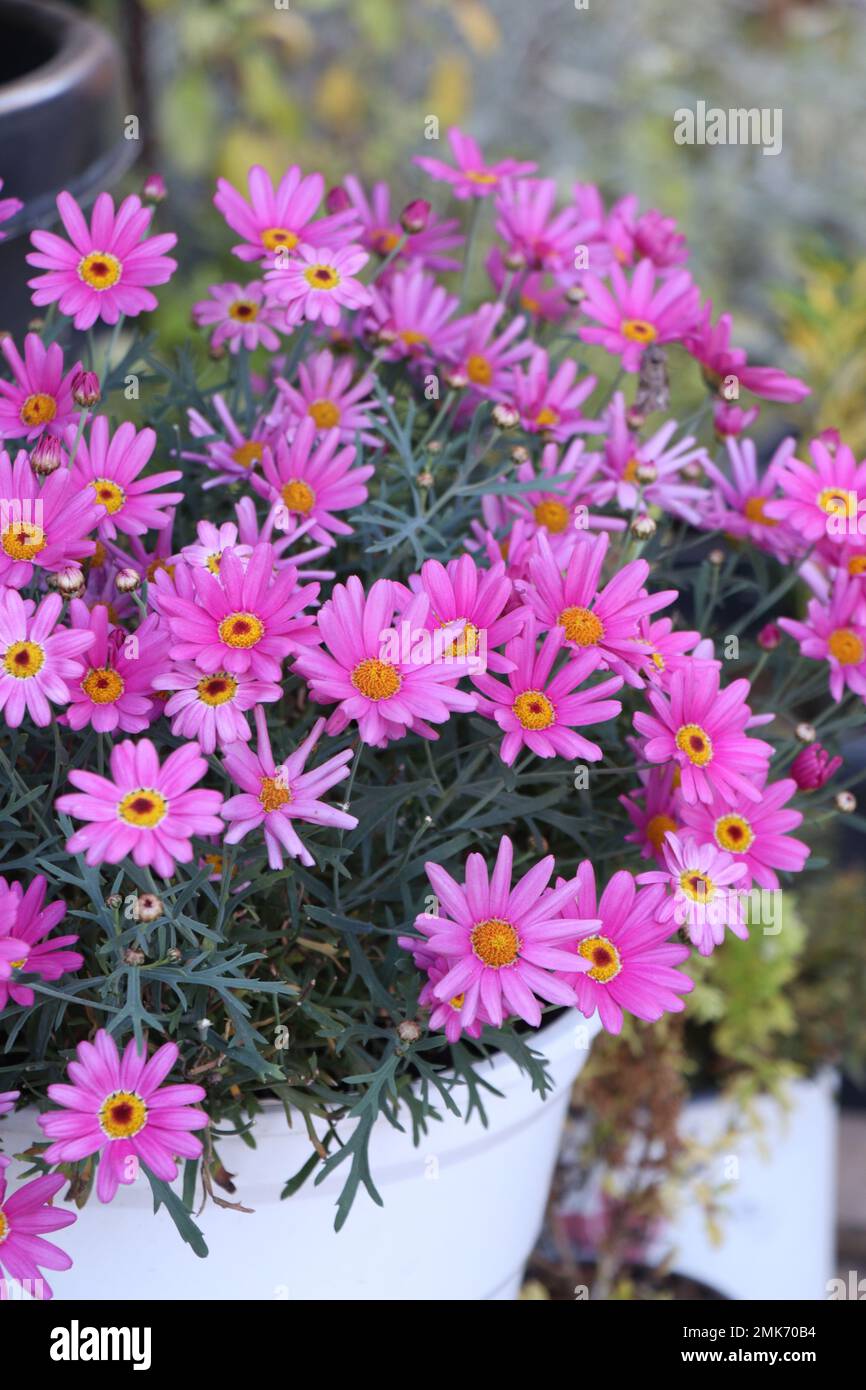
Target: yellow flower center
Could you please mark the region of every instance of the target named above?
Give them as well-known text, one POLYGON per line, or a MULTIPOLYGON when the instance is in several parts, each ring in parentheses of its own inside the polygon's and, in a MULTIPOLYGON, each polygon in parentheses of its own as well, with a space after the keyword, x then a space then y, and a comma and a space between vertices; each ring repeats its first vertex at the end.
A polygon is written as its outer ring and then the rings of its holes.
POLYGON ((630 482, 635 482, 637 470, 642 461, 635 457, 631 457, 627 462, 622 474, 623 480, 630 482))
POLYGON ((866 572, 866 555, 861 554, 852 556, 848 562, 848 573, 853 576, 863 576, 866 572))
POLYGON ((220 564, 222 557, 222 551, 213 552, 207 556, 206 563, 206 567, 213 576, 218 577, 220 572, 220 564))
POLYGON ((259 310, 258 306, 254 301, 248 300, 236 300, 229 305, 229 316, 240 322, 252 322, 256 320, 258 315, 259 310))
POLYGON ((117 1091, 108 1095, 100 1108, 98 1119, 100 1127, 105 1135, 111 1140, 126 1139, 136 1135, 147 1125, 148 1111, 145 1101, 138 1093, 131 1091, 117 1091))
POLYGON ((747 499, 744 505, 744 514, 750 522, 767 526, 778 526, 777 520, 767 516, 765 510, 768 498, 757 495, 753 495, 747 499))
POLYGON ((533 690, 522 692, 515 700, 512 707, 513 712, 523 727, 532 730, 542 730, 554 723, 556 719, 556 713, 553 705, 544 693, 533 690))
POLYGON ((652 343, 657 337, 657 331, 654 325, 645 320, 637 319, 626 319, 621 322, 620 331, 628 340, 642 344, 652 343))
POLYGON ((478 385, 489 385, 493 377, 493 368, 487 358, 479 354, 471 354, 467 360, 466 369, 469 380, 478 385))
POLYGON ((714 833, 717 844, 723 849, 735 853, 746 853, 754 841, 755 835, 748 820, 741 815, 730 813, 717 819, 714 826, 714 833))
POLYGON ((680 751, 684 752, 690 761, 697 766, 702 767, 711 761, 713 756, 712 742, 708 734, 698 724, 687 724, 680 727, 676 735, 675 742, 680 751))
POLYGON ((153 828, 163 820, 168 811, 168 801, 157 791, 150 788, 139 788, 126 794, 118 805, 118 815, 131 825, 141 828, 153 828))
POLYGON ((596 645, 604 635, 604 626, 598 617, 588 609, 581 607, 569 607, 559 615, 558 623, 564 630, 567 639, 582 647, 596 645))
POLYGON ((103 506, 109 515, 114 515, 122 508, 126 500, 125 492, 119 485, 109 479, 98 478, 91 481, 90 485, 94 490, 96 501, 103 506))
POLYGON ((520 299, 521 307, 530 313, 536 314, 540 312, 541 308, 540 301, 533 297, 525 294, 521 294, 520 299))
POLYGON ((833 631, 828 640, 828 646, 831 653, 841 665, 858 665, 864 660, 864 644, 860 637, 853 631, 847 628, 841 628, 833 631))
POLYGON ((830 487, 824 489, 818 494, 817 501, 819 507, 827 514, 848 517, 856 516, 858 499, 856 493, 839 488, 830 487))
POLYGON ((650 659, 658 671, 665 671, 665 660, 661 653, 657 652, 652 652, 650 655, 650 659))
POLYGON ((462 1009, 465 1002, 465 992, 462 992, 454 996, 449 1000, 449 1004, 455 1011, 459 1011, 462 1009))
POLYGON ((203 855, 203 860, 212 870, 215 875, 222 875, 224 862, 222 854, 217 853, 211 853, 203 855))
POLYGON ((534 516, 537 524, 556 534, 563 532, 568 525, 570 516, 569 509, 561 502, 552 498, 547 498, 538 503, 534 509, 534 516))
POLYGON ((400 332, 399 336, 405 345, 410 346, 415 346, 429 343, 428 336, 419 330, 405 329, 400 332))
POLYGON ((41 551, 47 543, 45 534, 41 527, 26 521, 22 521, 9 526, 2 536, 2 546, 6 554, 13 560, 29 561, 41 551))
POLYGON ((319 429, 330 429, 335 427, 340 423, 341 413, 337 405, 328 399, 321 399, 313 402, 309 405, 307 413, 314 421, 319 429))
POLYGON ((498 175, 493 173, 481 170, 465 170, 465 177, 472 182, 481 185, 491 185, 498 182, 498 175))
POLYGON ((392 664, 375 658, 368 658, 359 663, 352 672, 350 678, 353 686, 366 698, 376 701, 390 698, 398 692, 401 686, 401 676, 392 664))
POLYGON ((154 557, 149 563, 145 572, 148 582, 153 582, 157 573, 163 571, 173 578, 176 566, 168 563, 161 557, 154 557))
POLYGON ((292 800, 291 792, 285 782, 276 778, 266 777, 262 779, 259 799, 265 811, 269 813, 277 810, 292 800))
POLYGON ((659 813, 652 817, 647 823, 645 831, 648 840, 656 852, 660 851, 665 842, 665 835, 669 832, 676 832, 677 824, 671 817, 663 813, 659 813))
POLYGON ((237 465, 247 469, 263 457, 263 444, 258 441, 248 441, 236 447, 232 452, 232 459, 237 465))
POLYGON ((10 1230, 8 1220, 2 1210, 0 1210, 0 1244, 2 1244, 8 1237, 10 1230))
MULTIPOLYGON (((450 645, 447 653, 452 656, 461 658, 474 655, 478 647, 479 631, 475 625, 467 621, 462 632, 450 645)), ((439 624, 443 627, 460 619, 453 619, 439 624)))
POLYGON ((261 241, 267 250, 274 251, 281 249, 293 249, 300 242, 297 234, 289 229, 281 227, 266 228, 261 233, 261 241))
POLYGON ((92 569, 102 568, 105 564, 107 559, 107 551, 104 545, 100 540, 95 541, 95 551, 89 562, 92 569))
POLYGON ((314 508, 316 499, 314 491, 305 481, 297 479, 292 479, 281 488, 281 495, 286 506, 289 510, 306 515, 314 508))
POLYGON ((618 975, 623 967, 618 949, 609 939, 602 936, 591 936, 578 942, 578 952, 583 958, 591 961, 592 965, 587 973, 590 978, 599 983, 607 983, 618 975))
POLYGON ((340 276, 335 267, 323 263, 319 263, 308 267, 304 272, 304 276, 311 289, 319 291, 330 291, 340 284, 340 276))
POLYGON ((216 707, 226 703, 233 699, 238 689, 237 679, 223 671, 219 671, 203 678, 198 682, 196 689, 199 700, 204 704, 210 707, 216 707))
POLYGON ((242 611, 229 614, 220 622, 218 631, 220 639, 227 645, 233 648, 247 649, 256 645, 265 634, 264 624, 256 615, 249 612, 242 611))
POLYGON ((25 679, 35 677, 42 668, 45 662, 45 651, 39 644, 24 640, 13 643, 7 648, 4 658, 4 667, 7 673, 17 679, 25 679))
POLYGON ((697 902, 710 902, 715 894, 715 885, 708 875, 695 870, 686 870, 681 873, 679 878, 681 889, 688 897, 697 902))
POLYGON ((370 233, 371 244, 377 253, 384 256, 390 254, 398 245, 400 238, 398 234, 388 228, 379 228, 370 233))
POLYGON ((515 964, 519 956, 520 940, 517 931, 511 923, 502 919, 494 918, 480 922, 471 931, 470 943, 474 954, 485 965, 495 970, 515 964))
POLYGON ((42 425, 49 423, 55 418, 57 411, 57 404, 54 397, 45 393, 37 393, 29 396, 25 399, 20 411, 20 418, 23 423, 31 427, 42 425))
POLYGON ((535 419, 535 424, 541 428, 546 428, 556 426, 560 420, 559 414, 550 407, 543 407, 538 413, 535 419))
POLYGON ((94 251, 84 257, 78 264, 78 275, 84 282, 97 291, 103 291, 111 287, 120 280, 122 272, 122 262, 109 252, 94 251))
POLYGON ((115 670, 106 666, 91 670, 81 684, 81 688, 94 704, 107 704, 116 702, 124 692, 125 687, 123 679, 115 670))

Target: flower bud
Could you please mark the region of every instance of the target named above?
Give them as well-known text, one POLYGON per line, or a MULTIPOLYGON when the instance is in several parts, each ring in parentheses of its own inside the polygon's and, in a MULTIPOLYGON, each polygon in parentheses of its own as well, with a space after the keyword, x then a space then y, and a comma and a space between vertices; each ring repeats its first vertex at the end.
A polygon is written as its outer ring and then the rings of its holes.
POLYGON ((725 552, 720 548, 715 548, 708 553, 708 561, 715 566, 720 566, 724 563, 725 557, 725 552))
POLYGON ((182 958, 182 953, 177 947, 170 947, 166 953, 166 958, 173 963, 181 962, 182 958))
POLYGON ((45 318, 38 316, 31 319, 28 323, 28 331, 36 333, 41 333, 45 326, 45 318))
POLYGON ((699 482, 703 476, 703 470, 700 464, 695 460, 693 460, 683 466, 680 470, 681 477, 686 481, 691 482, 699 482))
POLYGON ((382 325, 376 332, 374 336, 375 342, 382 346, 390 346, 397 341, 398 335, 396 331, 393 327, 386 325, 382 325))
POLYGON ((72 380, 72 393, 74 402, 82 408, 88 408, 98 404, 101 398, 101 392, 99 379, 96 373, 91 371, 80 370, 72 380))
POLYGON ((511 450, 511 459, 516 466, 520 466, 531 461, 531 456, 528 449, 522 445, 515 445, 511 450))
POLYGON ((835 801, 836 807, 842 814, 851 814, 857 809, 857 801, 855 795, 849 791, 845 790, 836 794, 835 801))
POLYGON ((635 471, 635 477, 638 482, 643 485, 649 485, 657 481, 658 475, 658 471, 655 465, 650 462, 638 462, 635 471))
POLYGON ((123 959, 125 964, 136 966, 144 964, 146 958, 144 953, 140 949, 128 948, 123 951, 123 959))
POLYGON ((806 722, 802 722, 796 726, 795 733, 796 738, 801 742, 805 744, 813 744, 817 736, 817 732, 812 724, 806 722))
POLYGON ((456 369, 444 373, 444 379, 448 388, 452 390, 463 390, 469 385, 469 379, 465 372, 456 369))
POLYGON ((416 1042, 421 1038, 423 1031, 422 1027, 417 1020, 411 1020, 407 1019, 400 1022, 397 1026, 397 1032, 401 1041, 408 1043, 416 1042))
POLYGON ((644 541, 650 539, 655 535, 657 528, 655 520, 649 515, 643 514, 635 517, 630 524, 630 533, 636 539, 644 541))
POLYGON ((400 223, 407 235, 413 235, 424 231, 428 224, 431 211, 431 204, 423 199, 416 199, 409 202, 404 208, 400 216, 400 223))
POLYGON ((634 404, 626 409, 626 422, 629 428, 634 430, 639 429, 643 426, 646 420, 646 414, 634 404))
POLYGON ((164 915, 164 906, 162 900, 153 893, 145 893, 138 896, 135 915, 138 921, 146 923, 152 922, 164 915))
POLYGON ((516 428, 520 423, 520 415, 518 410, 513 406, 501 402, 494 405, 492 412, 492 419, 497 428, 507 431, 516 428))
POLYGON ((514 272, 520 271, 526 267, 526 258, 522 251, 518 248, 512 247, 503 255, 503 262, 507 270, 514 272))
POLYGON ((768 622, 760 631, 757 636, 757 643, 764 651, 771 651, 777 648, 781 643, 783 639, 783 632, 776 623, 768 622))
POLYGON ((153 173, 147 176, 142 186, 142 196, 147 201, 155 203, 163 201, 167 196, 167 187, 163 176, 157 173, 153 173))
POLYGON ((586 291, 584 287, 578 283, 567 288, 564 293, 564 297, 567 303, 573 307, 578 307, 586 297, 586 291))
POLYGON ((347 191, 341 185, 336 185, 328 190, 325 201, 328 213, 335 214, 345 211, 351 208, 351 200, 347 191))
POLYGON ((117 893, 113 893, 107 897, 106 902, 107 907, 112 910, 117 910, 123 905, 123 898, 121 894, 117 893))
POLYGON ((438 455, 442 450, 442 445, 441 441, 435 440, 431 440, 426 447, 428 453, 438 455))
POLYGON ((429 488, 433 486, 434 478, 432 473, 428 470, 422 470, 417 476, 417 482, 420 488, 429 488))
POLYGON ((812 741, 799 752, 791 765, 790 772, 801 791, 809 791, 819 789, 831 778, 842 764, 842 759, 839 755, 832 757, 820 743, 812 741))
POLYGON ((37 476, 45 477, 55 472, 61 465, 63 461, 63 454, 61 445, 59 440, 53 436, 44 433, 39 439, 30 454, 30 464, 33 471, 37 476))
POLYGON ((116 575, 115 582, 118 592, 125 594, 134 592, 140 587, 141 579, 137 571, 131 568, 125 568, 116 575))
POLYGON ((85 591, 86 585, 83 571, 76 565, 68 565, 54 576, 54 587, 63 597, 69 599, 81 597, 85 591))

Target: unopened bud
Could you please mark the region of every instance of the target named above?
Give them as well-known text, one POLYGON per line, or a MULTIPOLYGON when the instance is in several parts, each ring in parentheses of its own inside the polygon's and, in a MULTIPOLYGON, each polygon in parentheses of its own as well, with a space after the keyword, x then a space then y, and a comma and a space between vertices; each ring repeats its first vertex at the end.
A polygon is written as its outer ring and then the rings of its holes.
POLYGON ((182 952, 176 947, 170 947, 166 953, 166 958, 173 963, 176 963, 182 961, 182 952))
POLYGON ((469 378, 465 372, 456 369, 444 373, 444 380, 449 389, 454 390, 462 390, 466 388, 469 383, 469 378))
POLYGON ((700 464, 695 460, 686 463, 679 471, 683 479, 690 482, 697 482, 701 480, 703 476, 703 470, 700 464))
POLYGON ((775 650, 781 643, 783 639, 783 632, 776 623, 768 622, 760 631, 757 636, 757 643, 763 650, 768 651, 775 650))
POLYGON ((567 288, 564 293, 564 297, 567 303, 574 307, 579 306, 586 297, 586 291, 582 285, 576 284, 567 288))
POLYGON ((112 910, 117 910, 123 905, 123 896, 117 893, 113 893, 107 897, 106 902, 107 907, 112 910))
POLYGON ((857 800, 853 793, 847 790, 838 792, 835 798, 835 803, 838 810, 844 814, 851 814, 857 809, 857 800))
POLYGON ((140 894, 137 900, 136 913, 137 920, 146 923, 152 922, 164 915, 164 906, 162 900, 153 893, 140 894))
POLYGON ((647 540, 651 538, 655 535, 657 528, 655 520, 650 516, 646 514, 635 516, 630 525, 630 533, 635 539, 642 540, 647 540))
POLYGON ((167 187, 163 176, 157 173, 153 173, 147 176, 142 186, 142 195, 145 200, 155 203, 163 201, 167 196, 167 187))
POLYGON ((817 736, 816 730, 812 724, 804 722, 797 725, 795 732, 796 739, 805 744, 811 744, 816 740, 817 736))
POLYGON ((115 582, 118 592, 126 594, 135 592, 140 587, 141 579, 137 571, 131 568, 125 568, 116 575, 115 582))
POLYGON ((402 1042, 411 1043, 416 1042, 421 1038, 423 1030, 419 1022, 415 1020, 407 1020, 400 1021, 397 1027, 397 1033, 402 1042))
POLYGON ((140 949, 128 948, 123 951, 123 959, 125 964, 136 966, 144 964, 146 958, 144 953, 140 949))
POLYGON ((511 450, 510 455, 512 460, 515 465, 520 466, 530 462, 531 456, 528 449, 522 445, 515 445, 511 450))
POLYGON ((499 402, 492 408, 492 418, 495 425, 502 430, 511 430, 517 428, 520 423, 520 413, 514 406, 499 402))
POLYGON ((36 333, 41 333, 45 326, 45 319, 39 315, 31 319, 28 323, 28 331, 36 333))
POLYGON ((377 343, 382 346, 389 346, 397 341, 398 335, 394 328, 387 325, 382 325, 375 333, 374 338, 377 343))
POLYGON ((325 201, 327 210, 330 214, 336 214, 348 210, 352 205, 348 192, 341 185, 336 185, 328 190, 325 201))
POLYGON ((442 450, 442 441, 434 440, 428 443, 426 447, 429 454, 438 455, 442 450))
POLYGON ((423 488, 429 488, 433 486, 434 480, 433 474, 428 470, 423 470, 418 474, 417 479, 418 485, 423 488))
POLYGON ((508 270, 514 272, 524 269, 526 266, 526 258, 522 251, 518 248, 512 247, 503 255, 503 263, 508 270))
POLYGON ((645 412, 639 409, 635 404, 626 409, 626 423, 630 429, 639 429, 644 425, 646 418, 645 412))
POLYGON ((416 199, 409 202, 403 210, 400 217, 400 222, 403 229, 408 235, 414 235, 424 231, 427 227, 431 211, 431 204, 423 199, 416 199))
POLYGON ((63 454, 60 442, 57 438, 43 433, 30 454, 30 464, 33 471, 38 476, 47 476, 55 472, 61 465, 63 461, 63 454))
POLYGON ((635 477, 637 481, 643 485, 648 485, 657 482, 658 474, 657 468, 650 462, 639 462, 636 467, 635 472, 635 477))
POLYGON ((81 370, 74 376, 72 384, 72 396, 76 404, 83 408, 88 408, 98 404, 101 398, 101 392, 99 379, 95 371, 81 370))
POLYGON ((54 587, 63 597, 69 599, 81 597, 85 591, 85 579, 82 571, 78 566, 68 565, 54 576, 54 587))
POLYGON ((725 552, 719 548, 715 548, 708 553, 708 561, 715 566, 720 566, 724 563, 725 557, 725 552))

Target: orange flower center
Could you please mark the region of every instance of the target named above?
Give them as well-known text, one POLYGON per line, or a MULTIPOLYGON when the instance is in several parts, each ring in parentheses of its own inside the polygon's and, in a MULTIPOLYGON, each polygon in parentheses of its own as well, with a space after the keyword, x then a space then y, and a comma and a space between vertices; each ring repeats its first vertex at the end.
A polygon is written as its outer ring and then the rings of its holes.
POLYGON ((23 423, 31 427, 39 426, 49 423, 55 418, 57 411, 57 404, 54 397, 46 393, 36 393, 27 397, 21 407, 20 416, 23 423))
POLYGON ((581 607, 569 607, 559 615, 558 623, 564 630, 567 639, 582 647, 596 645, 604 635, 604 626, 598 617, 588 609, 581 607))
POLYGON ((472 929, 470 940, 474 954, 484 965, 494 969, 500 969, 514 964, 519 957, 520 941, 517 931, 511 923, 502 919, 494 918, 480 922, 472 929))
POLYGON ((350 678, 353 685, 363 696, 374 701, 378 701, 390 698, 398 692, 401 686, 401 676, 393 664, 374 658, 368 658, 359 663, 352 672, 350 678))
POLYGON ((590 978, 599 983, 607 983, 618 975, 622 968, 621 956, 616 946, 609 939, 602 936, 592 936, 578 942, 578 952, 583 958, 593 962, 587 973, 590 978))
POLYGON ((702 767, 711 761, 713 756, 713 749, 711 740, 708 734, 698 724, 687 724, 680 727, 676 735, 676 745, 688 758, 694 765, 702 767))
POLYGON ((542 730, 554 723, 556 719, 555 707, 544 693, 534 690, 522 692, 515 700, 512 707, 513 712, 523 728, 534 730, 542 730))

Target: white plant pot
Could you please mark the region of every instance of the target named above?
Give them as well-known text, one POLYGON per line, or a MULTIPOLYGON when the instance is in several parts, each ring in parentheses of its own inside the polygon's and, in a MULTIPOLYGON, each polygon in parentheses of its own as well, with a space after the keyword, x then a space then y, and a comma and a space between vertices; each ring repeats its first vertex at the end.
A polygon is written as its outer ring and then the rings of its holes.
MULTIPOLYGON (((501 1053, 478 1068, 503 1096, 485 1096, 488 1128, 474 1114, 468 1122, 447 1112, 415 1148, 409 1124, 402 1134, 383 1119, 373 1128, 370 1169, 385 1206, 380 1208, 361 1190, 341 1232, 334 1233, 335 1200, 346 1177, 341 1167, 317 1188, 311 1178, 291 1197, 281 1202, 280 1190, 309 1157, 310 1145, 302 1125, 288 1131, 282 1107, 275 1105, 256 1121, 254 1150, 235 1137, 219 1141, 219 1156, 236 1183, 236 1199, 255 1210, 249 1215, 208 1205, 196 1219, 211 1250, 208 1259, 198 1259, 182 1241, 164 1209, 154 1218, 149 1183, 144 1175, 105 1207, 93 1196, 75 1224, 54 1237, 75 1260, 72 1270, 49 1277, 57 1299, 192 1300, 505 1300, 517 1297, 525 1264, 540 1230, 571 1086, 583 1066, 600 1023, 568 1010, 532 1037, 532 1046, 545 1055, 555 1087, 543 1103, 514 1063, 501 1053)), ((0 1124, 7 1156, 41 1138, 33 1111, 22 1110, 0 1124)))
MULTIPOLYGON (((734 1300, 825 1300, 834 1270, 835 1248, 837 1110, 835 1102, 836 1075, 828 1070, 811 1079, 795 1081, 788 1086, 789 1109, 767 1095, 755 1102, 762 1128, 748 1133, 708 1161, 702 1179, 716 1192, 722 1185, 721 1243, 712 1242, 704 1213, 695 1196, 684 1201, 653 1247, 658 1254, 673 1247, 672 1268, 701 1280, 734 1300)), ((739 1118, 733 1103, 717 1098, 696 1098, 685 1107, 680 1133, 703 1146, 713 1147, 739 1118)))

